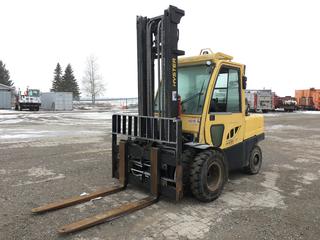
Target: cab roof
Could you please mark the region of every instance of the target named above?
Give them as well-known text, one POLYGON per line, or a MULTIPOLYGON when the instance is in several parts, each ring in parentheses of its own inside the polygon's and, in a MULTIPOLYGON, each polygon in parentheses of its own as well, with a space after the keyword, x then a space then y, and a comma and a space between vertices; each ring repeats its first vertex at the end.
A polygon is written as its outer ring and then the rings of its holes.
POLYGON ((230 61, 234 58, 231 56, 220 52, 214 53, 210 50, 210 54, 209 52, 205 50, 201 50, 200 55, 196 56, 186 57, 182 57, 178 59, 178 63, 181 64, 193 64, 207 61, 211 60, 212 61, 222 60, 229 61, 230 61))

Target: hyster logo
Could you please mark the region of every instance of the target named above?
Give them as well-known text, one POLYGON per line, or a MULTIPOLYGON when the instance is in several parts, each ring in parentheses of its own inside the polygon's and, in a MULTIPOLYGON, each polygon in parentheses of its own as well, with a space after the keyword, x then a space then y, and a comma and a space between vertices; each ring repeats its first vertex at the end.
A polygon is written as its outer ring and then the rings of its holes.
POLYGON ((177 67, 177 62, 176 58, 172 58, 172 83, 173 87, 176 87, 177 85, 177 71, 176 73, 177 67))

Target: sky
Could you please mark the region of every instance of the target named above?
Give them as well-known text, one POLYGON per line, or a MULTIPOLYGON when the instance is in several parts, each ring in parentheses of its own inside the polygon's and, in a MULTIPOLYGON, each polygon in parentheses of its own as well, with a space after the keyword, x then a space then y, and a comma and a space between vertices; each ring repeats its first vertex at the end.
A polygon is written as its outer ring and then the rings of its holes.
POLYGON ((98 59, 100 73, 106 86, 105 97, 137 97, 136 22, 136 14, 151 17, 163 14, 163 10, 172 4, 186 11, 179 26, 180 32, 179 49, 184 50, 187 56, 198 55, 202 48, 210 48, 215 52, 223 52, 233 56, 235 61, 246 65, 249 89, 271 89, 281 96, 294 94, 294 89, 320 88, 320 76, 315 74, 319 66, 320 47, 319 14, 320 2, 308 0, 300 1, 270 0, 266 1, 248 0, 218 0, 203 1, 185 0, 112 1, 100 0, 0 0, 1 15, 0 58, 6 65, 17 88, 23 89, 27 86, 40 89, 44 92, 49 91, 52 83, 54 69, 58 61, 64 69, 70 62, 81 89, 81 83, 84 73, 86 58, 94 54, 98 59))

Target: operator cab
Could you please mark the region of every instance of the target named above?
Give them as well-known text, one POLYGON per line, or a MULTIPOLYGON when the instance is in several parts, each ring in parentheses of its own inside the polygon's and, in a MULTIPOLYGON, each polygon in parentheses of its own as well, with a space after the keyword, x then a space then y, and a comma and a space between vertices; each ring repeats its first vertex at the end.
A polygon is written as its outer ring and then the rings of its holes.
POLYGON ((28 92, 28 96, 33 97, 39 97, 40 95, 40 91, 36 89, 29 89, 28 92))

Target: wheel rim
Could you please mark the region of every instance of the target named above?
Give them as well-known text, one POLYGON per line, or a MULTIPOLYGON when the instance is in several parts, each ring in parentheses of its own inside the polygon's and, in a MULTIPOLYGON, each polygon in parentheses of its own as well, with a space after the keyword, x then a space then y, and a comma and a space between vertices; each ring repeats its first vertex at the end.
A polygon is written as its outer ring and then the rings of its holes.
POLYGON ((256 168, 258 166, 260 162, 260 158, 258 154, 255 154, 253 160, 253 164, 256 168))
POLYGON ((215 191, 217 190, 219 185, 221 181, 221 176, 222 176, 221 172, 221 168, 218 164, 214 162, 215 163, 211 163, 208 167, 207 174, 207 186, 210 191, 215 191))

